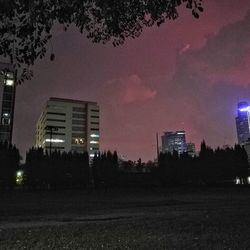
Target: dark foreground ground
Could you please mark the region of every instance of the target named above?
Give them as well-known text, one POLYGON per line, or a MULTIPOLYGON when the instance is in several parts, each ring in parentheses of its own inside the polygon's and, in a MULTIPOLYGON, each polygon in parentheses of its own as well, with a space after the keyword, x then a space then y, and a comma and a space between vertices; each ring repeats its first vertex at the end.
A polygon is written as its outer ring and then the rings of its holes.
POLYGON ((0 249, 108 249, 245 249, 250 249, 250 188, 238 188, 219 188, 193 189, 189 188, 173 189, 133 190, 118 190, 105 192, 63 191, 37 192, 0 192, 0 249))

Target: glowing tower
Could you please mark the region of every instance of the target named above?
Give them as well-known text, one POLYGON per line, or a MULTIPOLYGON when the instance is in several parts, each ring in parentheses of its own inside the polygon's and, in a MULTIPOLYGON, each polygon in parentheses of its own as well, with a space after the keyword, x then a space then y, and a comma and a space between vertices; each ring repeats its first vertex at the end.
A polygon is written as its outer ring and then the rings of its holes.
POLYGON ((250 137, 250 130, 249 126, 250 122, 250 107, 248 103, 249 102, 239 102, 237 108, 238 116, 235 118, 236 122, 237 133, 238 141, 239 144, 242 144, 247 141, 250 137))

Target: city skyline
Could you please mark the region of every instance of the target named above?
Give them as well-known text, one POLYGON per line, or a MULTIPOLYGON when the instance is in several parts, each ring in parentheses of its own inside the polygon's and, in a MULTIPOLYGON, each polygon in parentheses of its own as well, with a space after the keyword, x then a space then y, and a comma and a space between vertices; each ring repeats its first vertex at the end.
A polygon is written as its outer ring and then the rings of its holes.
POLYGON ((54 31, 53 46, 56 57, 52 64, 48 58, 37 62, 34 68, 35 77, 17 88, 15 119, 13 141, 21 151, 23 155, 34 143, 35 125, 44 103, 51 96, 75 99, 96 100, 103 109, 101 120, 101 129, 102 139, 101 150, 115 150, 133 160, 140 158, 144 160, 152 159, 156 156, 155 141, 155 132, 162 133, 165 129, 172 130, 183 127, 188 133, 187 141, 192 141, 198 146, 203 139, 213 147, 236 143, 235 112, 238 101, 250 100, 249 91, 250 73, 249 69, 250 63, 248 52, 250 41, 249 31, 250 19, 250 13, 246 7, 250 1, 244 1, 240 4, 233 1, 211 1, 204 3, 204 11, 199 20, 195 20, 185 9, 181 10, 180 18, 173 22, 169 22, 158 28, 149 28, 137 39, 128 39, 123 46, 115 48, 110 45, 93 44, 72 28, 65 34, 61 27, 56 27, 54 31), (28 119, 29 125, 25 126, 28 119))

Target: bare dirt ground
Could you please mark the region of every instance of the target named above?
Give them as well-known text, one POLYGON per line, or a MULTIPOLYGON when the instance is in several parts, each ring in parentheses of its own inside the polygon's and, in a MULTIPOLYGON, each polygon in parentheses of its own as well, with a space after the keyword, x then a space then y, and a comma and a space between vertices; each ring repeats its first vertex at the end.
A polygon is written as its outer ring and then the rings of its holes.
POLYGON ((126 189, 93 192, 79 191, 59 191, 37 192, 20 191, 10 192, 0 192, 0 249, 105 249, 250 249, 250 188, 239 187, 231 188, 173 188, 144 190, 140 189, 134 190, 126 189))

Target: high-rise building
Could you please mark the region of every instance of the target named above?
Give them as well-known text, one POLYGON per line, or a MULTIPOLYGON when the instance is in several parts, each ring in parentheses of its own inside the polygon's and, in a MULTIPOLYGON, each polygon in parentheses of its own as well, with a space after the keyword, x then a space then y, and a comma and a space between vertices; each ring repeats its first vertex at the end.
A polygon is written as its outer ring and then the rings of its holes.
POLYGON ((185 131, 183 130, 179 131, 173 132, 165 132, 163 136, 161 137, 162 141, 162 152, 171 152, 171 154, 174 150, 181 154, 185 152, 186 152, 186 144, 185 131))
POLYGON ((85 151, 89 152, 90 157, 93 157, 95 152, 99 151, 100 134, 99 125, 100 117, 98 104, 95 102, 91 102, 76 100, 58 98, 52 97, 47 102, 45 107, 40 116, 36 126, 36 147, 41 147, 48 150, 56 150, 70 152, 69 151, 82 153, 85 151))
POLYGON ((237 117, 235 118, 236 122, 237 133, 238 141, 239 144, 242 144, 248 140, 249 137, 250 139, 250 126, 249 128, 250 120, 250 107, 248 103, 249 102, 239 102, 237 108, 237 117))
POLYGON ((0 141, 10 143, 12 142, 12 134, 13 126, 14 112, 15 100, 16 76, 15 71, 12 65, 10 64, 4 63, 0 63, 0 120, 0 141))

